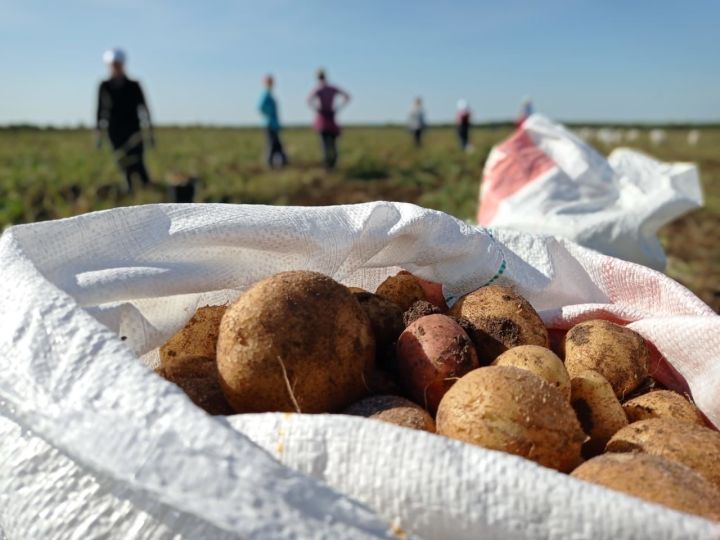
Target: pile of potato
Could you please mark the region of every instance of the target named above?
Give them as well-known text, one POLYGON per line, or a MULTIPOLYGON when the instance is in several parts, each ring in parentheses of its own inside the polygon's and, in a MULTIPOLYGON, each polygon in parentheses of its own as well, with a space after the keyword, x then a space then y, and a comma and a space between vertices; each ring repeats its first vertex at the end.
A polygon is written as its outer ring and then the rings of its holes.
POLYGON ((720 521, 720 436, 691 402, 679 393, 660 388, 649 375, 649 351, 642 337, 626 327, 603 320, 588 320, 573 327, 551 349, 549 333, 532 305, 510 288, 491 284, 463 296, 449 309, 440 286, 404 271, 385 280, 374 293, 345 286, 322 274, 304 270, 278 273, 250 287, 232 306, 204 306, 160 351, 159 374, 181 387, 193 402, 211 414, 281 411, 352 414, 435 433, 491 449, 512 453, 573 476, 682 511, 720 521))

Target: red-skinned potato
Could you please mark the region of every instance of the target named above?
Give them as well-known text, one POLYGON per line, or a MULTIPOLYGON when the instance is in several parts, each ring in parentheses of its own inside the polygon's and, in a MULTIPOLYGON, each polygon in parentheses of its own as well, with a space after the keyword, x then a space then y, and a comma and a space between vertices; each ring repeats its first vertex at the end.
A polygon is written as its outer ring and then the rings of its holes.
POLYGON ((426 295, 428 301, 439 308, 442 312, 446 312, 448 309, 443 293, 441 284, 423 279, 415 276, 426 295))
POLYGON ((405 329, 399 338, 397 347, 398 365, 398 373, 401 384, 412 399, 434 414, 442 397, 458 378, 479 366, 477 355, 469 337, 456 321, 449 317, 441 314, 433 314, 418 319, 405 329))

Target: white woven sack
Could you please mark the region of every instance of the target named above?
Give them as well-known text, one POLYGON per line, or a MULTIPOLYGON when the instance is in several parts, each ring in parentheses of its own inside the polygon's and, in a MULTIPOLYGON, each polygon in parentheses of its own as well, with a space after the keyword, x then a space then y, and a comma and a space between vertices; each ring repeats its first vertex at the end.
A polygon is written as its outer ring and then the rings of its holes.
MULTIPOLYGON (((659 228, 704 203, 697 166, 690 163, 663 163, 635 150, 620 148, 613 150, 607 159, 573 132, 539 114, 533 114, 510 137, 493 148, 486 162, 481 185, 477 221, 482 225, 559 236, 606 254, 662 270, 667 262, 657 235, 659 228)), ((611 132, 601 130, 600 135, 611 132)))
POLYGON ((326 208, 287 208, 216 205, 156 205, 112 210, 59 221, 10 228, 0 241, 0 528, 8 538, 352 538, 401 536, 407 532, 426 538, 543 537, 597 538, 602 537, 711 538, 720 534, 717 525, 587 484, 515 457, 372 421, 341 416, 269 414, 211 418, 198 409, 175 387, 154 375, 137 358, 152 364, 156 348, 186 322, 200 304, 228 301, 256 280, 281 270, 304 268, 324 272, 349 285, 373 287, 400 267, 445 284, 449 299, 489 282, 511 283, 534 304, 547 324, 561 329, 591 316, 610 316, 627 321, 655 345, 687 383, 700 407, 716 425, 720 420, 717 394, 720 367, 711 360, 720 346, 720 318, 684 288, 656 272, 548 238, 495 231, 494 236, 441 213, 395 202, 326 208), (298 471, 283 467, 273 456, 298 471))

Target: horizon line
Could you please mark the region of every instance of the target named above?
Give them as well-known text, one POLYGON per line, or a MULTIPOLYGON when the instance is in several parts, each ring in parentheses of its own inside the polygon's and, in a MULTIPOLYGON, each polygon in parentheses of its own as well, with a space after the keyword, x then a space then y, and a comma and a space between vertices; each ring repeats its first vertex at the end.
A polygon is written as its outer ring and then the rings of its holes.
MULTIPOLYGON (((638 120, 599 120, 587 121, 579 120, 557 121, 563 125, 577 127, 658 127, 681 128, 686 127, 707 128, 720 127, 720 118, 703 121, 691 120, 668 120, 660 121, 638 120)), ((48 123, 17 121, 0 123, 0 130, 25 129, 50 130, 91 130, 95 129, 92 124, 81 121, 74 123, 48 123)), ((166 122, 154 124, 153 128, 165 129, 176 128, 246 129, 261 129, 265 127, 262 123, 225 124, 218 122, 198 122, 166 122)), ((342 128, 407 128, 403 121, 369 121, 367 122, 349 122, 344 124, 342 128)), ((516 127, 516 120, 510 119, 498 119, 473 123, 472 127, 483 128, 516 127)), ((313 129, 312 122, 290 123, 282 125, 282 129, 313 129)), ((427 128, 445 128, 454 126, 454 121, 445 121, 431 122, 427 123, 427 128)))

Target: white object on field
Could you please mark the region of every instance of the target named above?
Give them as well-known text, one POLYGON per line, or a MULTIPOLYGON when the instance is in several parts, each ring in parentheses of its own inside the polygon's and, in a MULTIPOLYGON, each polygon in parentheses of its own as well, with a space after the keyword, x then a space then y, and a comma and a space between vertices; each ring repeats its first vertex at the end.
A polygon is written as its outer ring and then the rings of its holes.
POLYGON ((696 166, 688 163, 662 163, 642 153, 623 148, 615 149, 606 159, 572 132, 538 114, 530 117, 514 134, 491 151, 484 169, 477 220, 482 225, 561 236, 606 254, 660 269, 665 267, 666 258, 656 233, 660 227, 703 203, 702 191, 696 166))
POLYGON ((651 143, 656 146, 664 144, 667 140, 667 136, 665 131, 661 129, 654 129, 650 131, 649 136, 651 143))
POLYGON ((625 134, 625 139, 630 142, 635 142, 638 138, 640 133, 638 129, 633 128, 628 130, 625 134))
POLYGON ((597 131, 596 138, 604 144, 609 145, 615 145, 621 142, 623 137, 622 131, 617 129, 609 128, 602 128, 597 131))
POLYGON ((687 137, 687 141, 688 145, 693 146, 697 145, 699 143, 700 139, 700 134, 699 130, 695 129, 689 131, 687 137))
POLYGON ((610 129, 606 128, 601 128, 597 132, 596 139, 600 142, 607 145, 611 144, 611 140, 612 136, 610 129))
MULTIPOLYGON (((323 415, 266 414, 221 418, 208 416, 191 404, 178 388, 151 373, 136 357, 152 362, 157 347, 182 326, 199 306, 233 299, 250 284, 277 271, 302 268, 324 272, 345 283, 372 289, 401 267, 444 284, 449 299, 489 282, 512 284, 532 302, 548 326, 561 329, 597 316, 622 319, 656 346, 689 385, 697 405, 714 423, 720 423, 720 367, 713 353, 720 348, 720 318, 682 286, 655 271, 590 251, 567 241, 503 230, 488 231, 467 225, 447 215, 406 204, 381 202, 337 207, 307 208, 230 205, 153 205, 124 208, 8 229, 0 241, 0 490, 0 527, 9 538, 256 539, 402 537, 405 531, 424 538, 549 537, 582 539, 616 537, 711 538, 719 533, 718 525, 588 484, 509 455, 369 420, 323 415)), ((672 371, 659 369, 653 373, 672 388, 672 371)))

